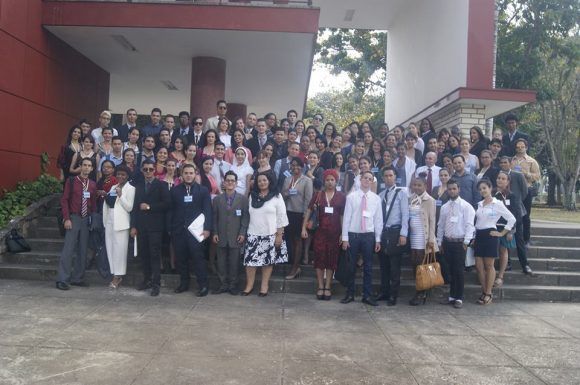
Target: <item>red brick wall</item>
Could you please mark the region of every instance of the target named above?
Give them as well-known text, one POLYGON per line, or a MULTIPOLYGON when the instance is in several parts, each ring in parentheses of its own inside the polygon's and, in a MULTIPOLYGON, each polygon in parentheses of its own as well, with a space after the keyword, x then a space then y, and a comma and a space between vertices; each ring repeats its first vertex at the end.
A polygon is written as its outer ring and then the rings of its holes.
POLYGON ((55 164, 59 149, 70 126, 84 116, 95 123, 99 112, 108 106, 109 84, 109 74, 59 39, 42 28, 42 0, 0 0, 0 138, 0 164, 2 168, 0 175, 0 188, 12 188, 18 181, 34 179, 40 172, 39 154, 47 150, 51 158, 51 172, 58 176, 55 164))

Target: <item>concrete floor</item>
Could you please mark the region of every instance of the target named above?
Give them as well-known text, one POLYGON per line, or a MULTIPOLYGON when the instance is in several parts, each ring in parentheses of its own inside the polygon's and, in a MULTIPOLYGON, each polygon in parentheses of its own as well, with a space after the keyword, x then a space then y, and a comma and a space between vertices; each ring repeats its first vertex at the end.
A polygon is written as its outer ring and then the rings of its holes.
POLYGON ((250 384, 255 385, 266 384, 511 384, 580 384, 580 304, 565 303, 505 302, 485 307, 468 303, 460 311, 433 301, 425 306, 413 308, 403 303, 394 308, 369 308, 358 302, 342 306, 335 297, 331 302, 317 301, 313 296, 290 294, 272 294, 267 297, 234 297, 228 294, 212 295, 198 300, 192 292, 176 295, 164 289, 157 299, 128 287, 115 291, 104 287, 76 288, 64 293, 45 282, 0 280, 0 384, 250 384))

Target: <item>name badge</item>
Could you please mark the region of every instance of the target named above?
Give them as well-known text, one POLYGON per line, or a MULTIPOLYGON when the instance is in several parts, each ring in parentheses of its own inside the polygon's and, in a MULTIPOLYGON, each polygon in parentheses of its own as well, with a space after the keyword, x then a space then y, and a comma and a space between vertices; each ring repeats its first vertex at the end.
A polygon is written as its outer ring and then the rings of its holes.
POLYGON ((450 223, 458 223, 458 217, 456 216, 451 216, 450 219, 450 223))
POLYGON ((334 213, 333 207, 325 207, 325 213, 328 214, 333 214, 333 211, 334 213))
POLYGON ((298 193, 297 189, 289 189, 288 192, 290 196, 295 195, 299 194, 298 193))
POLYGON ((402 179, 400 178, 396 178, 396 182, 397 186, 400 186, 402 182, 402 179))
POLYGON ((471 167, 467 166, 465 168, 465 172, 467 173, 471 172, 471 167))
POLYGON ((109 191, 109 195, 114 197, 118 196, 117 195, 116 189, 112 189, 109 191))
POLYGON ((495 217, 495 213, 493 209, 489 209, 488 211, 487 209, 487 216, 491 218, 495 217))
POLYGON ((372 169, 371 167, 371 172, 376 173, 380 172, 379 171, 379 168, 377 167, 373 167, 372 169))
POLYGON ((285 170, 287 171, 284 171, 283 175, 287 177, 290 177, 291 175, 290 171, 289 170, 285 170))
POLYGON ((362 212, 363 217, 368 218, 372 217, 371 216, 371 212, 367 210, 363 210, 363 214, 362 212))
POLYGON ((443 206, 442 205, 442 201, 440 200, 436 200, 436 202, 435 202, 437 207, 443 206))
POLYGON ((521 172, 522 168, 520 165, 516 165, 515 167, 514 165, 514 170, 520 172, 521 172))
POLYGON ((237 209, 236 212, 236 216, 241 217, 242 214, 242 210, 241 209, 237 209))
POLYGON ((510 206, 510 200, 508 199, 505 200, 505 205, 508 206, 510 206))
POLYGON ((88 199, 90 199, 90 192, 88 191, 83 191, 83 198, 88 199))
POLYGON ((381 189, 385 189, 386 188, 386 184, 384 183, 380 183, 380 187, 381 189))
POLYGON ((192 201, 192 197, 191 195, 187 195, 185 196, 184 197, 184 203, 191 203, 192 201))
POLYGON ((342 192, 342 186, 338 185, 336 186, 336 190, 340 192, 341 190, 342 192))

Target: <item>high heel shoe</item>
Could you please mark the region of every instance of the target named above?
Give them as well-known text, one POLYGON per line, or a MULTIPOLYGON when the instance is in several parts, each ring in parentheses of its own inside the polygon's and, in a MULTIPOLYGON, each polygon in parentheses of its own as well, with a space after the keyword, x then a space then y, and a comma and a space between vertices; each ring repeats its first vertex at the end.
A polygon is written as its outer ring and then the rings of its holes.
POLYGON ((259 292, 258 297, 266 297, 268 295, 268 291, 264 292, 259 292))
POLYGON ((243 296, 248 296, 253 292, 253 288, 248 292, 244 291, 240 292, 240 295, 243 296))
POLYGON ((318 289, 316 297, 319 300, 324 300, 324 294, 325 289, 323 288, 318 288, 318 289), (317 294, 320 292, 324 293, 322 294, 317 294))
POLYGON ((323 289, 324 293, 328 292, 330 294, 328 295, 323 295, 323 300, 328 301, 330 301, 332 297, 331 290, 332 289, 323 289))
POLYGON ((285 277, 285 279, 290 280, 294 279, 299 278, 299 277, 301 273, 301 269, 299 267, 294 274, 290 274, 285 277))
POLYGON ((422 296, 416 295, 409 301, 409 305, 412 306, 424 305, 426 302, 427 297, 426 296, 422 296))

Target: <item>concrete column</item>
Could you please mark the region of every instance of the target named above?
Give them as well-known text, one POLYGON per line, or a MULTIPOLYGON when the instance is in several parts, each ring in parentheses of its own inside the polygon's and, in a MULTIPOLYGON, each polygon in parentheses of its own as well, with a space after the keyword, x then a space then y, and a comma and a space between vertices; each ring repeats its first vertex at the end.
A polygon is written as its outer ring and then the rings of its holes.
POLYGON ((444 108, 432 114, 429 118, 436 129, 447 128, 449 129, 454 126, 458 126, 460 128, 463 135, 468 136, 469 134, 469 129, 474 126, 478 126, 485 130, 486 121, 485 118, 485 114, 486 106, 482 104, 454 104, 444 108))
POLYGON ((244 121, 247 114, 247 107, 245 104, 237 103, 228 103, 228 109, 227 116, 229 120, 233 122, 234 118, 240 117, 244 118, 244 121))
POLYGON ((190 104, 190 112, 191 116, 201 116, 205 119, 216 115, 216 102, 225 97, 225 89, 226 61, 220 58, 208 57, 193 57, 192 62, 191 93, 190 104))

